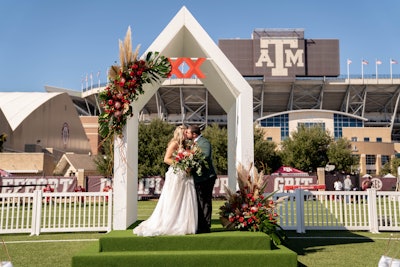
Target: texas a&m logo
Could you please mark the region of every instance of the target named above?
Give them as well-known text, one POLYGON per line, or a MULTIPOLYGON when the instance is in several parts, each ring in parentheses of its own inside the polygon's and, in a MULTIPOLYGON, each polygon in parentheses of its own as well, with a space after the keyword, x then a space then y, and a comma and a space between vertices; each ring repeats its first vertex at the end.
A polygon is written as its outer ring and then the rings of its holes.
POLYGON ((300 49, 298 44, 299 40, 295 38, 260 38, 260 55, 257 62, 255 64, 256 67, 264 67, 271 68, 271 76, 288 76, 288 68, 295 66, 300 67, 304 67, 303 57, 304 53, 304 49, 300 49), (270 54, 275 54, 275 58, 271 60, 270 54), (273 48, 275 53, 269 53, 273 48))

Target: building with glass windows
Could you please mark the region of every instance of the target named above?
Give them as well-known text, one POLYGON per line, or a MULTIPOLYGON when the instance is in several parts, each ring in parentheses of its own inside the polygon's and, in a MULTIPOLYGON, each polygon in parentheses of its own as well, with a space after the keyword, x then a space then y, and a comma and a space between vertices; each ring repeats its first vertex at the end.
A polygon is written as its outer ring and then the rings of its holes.
MULTIPOLYGON (((254 29, 251 39, 229 39, 219 40, 218 46, 253 89, 253 118, 249 118, 265 130, 266 139, 279 143, 286 138, 300 125, 319 125, 330 132, 334 138, 345 137, 351 141, 353 153, 360 156, 360 165, 355 169, 361 173, 379 174, 382 166, 399 152, 400 130, 399 102, 400 98, 400 76, 396 74, 376 76, 367 74, 353 75, 340 75, 339 39, 306 39, 303 29, 254 29)), ((194 124, 205 125, 215 123, 222 125, 227 125, 227 114, 199 78, 194 75, 189 78, 182 79, 173 76, 165 81, 156 93, 143 108, 139 120, 149 121, 156 117, 174 124, 194 124)), ((105 85, 96 88, 87 88, 83 90, 81 99, 75 98, 74 101, 81 116, 97 116, 101 112, 97 94, 105 85)), ((58 92, 56 87, 46 87, 47 92, 58 92)), ((181 68, 183 72, 189 68, 183 64, 181 68)))

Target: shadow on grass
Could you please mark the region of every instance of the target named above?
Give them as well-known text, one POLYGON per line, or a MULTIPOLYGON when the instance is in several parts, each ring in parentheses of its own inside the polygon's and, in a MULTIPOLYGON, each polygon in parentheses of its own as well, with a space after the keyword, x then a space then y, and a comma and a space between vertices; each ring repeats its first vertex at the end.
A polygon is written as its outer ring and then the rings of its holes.
MULTIPOLYGON (((293 231, 285 231, 288 236, 288 240, 287 247, 295 252, 299 255, 305 255, 319 252, 323 250, 322 246, 328 246, 348 244, 353 244, 374 242, 373 240, 365 236, 359 235, 353 232, 344 230, 342 231, 307 231, 306 233, 300 234, 293 231)), ((300 263, 299 262, 299 266, 306 266, 300 263)))
MULTIPOLYGON (((219 220, 220 219, 212 219, 211 224, 211 231, 214 232, 218 232, 225 231, 225 230, 221 224, 219 220)), ((138 220, 128 227, 128 229, 133 229, 143 221, 144 220, 138 220)))

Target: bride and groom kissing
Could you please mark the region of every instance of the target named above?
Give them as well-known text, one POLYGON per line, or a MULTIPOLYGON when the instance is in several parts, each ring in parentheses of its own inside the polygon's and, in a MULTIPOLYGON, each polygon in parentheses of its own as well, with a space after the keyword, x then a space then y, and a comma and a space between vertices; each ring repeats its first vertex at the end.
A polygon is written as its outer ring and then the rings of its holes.
POLYGON ((199 126, 192 125, 187 128, 184 126, 179 126, 174 130, 173 138, 169 141, 165 155, 164 162, 169 165, 162 191, 157 204, 151 216, 133 229, 133 233, 139 236, 180 235, 206 233, 210 233, 212 209, 212 193, 216 177, 216 173, 212 161, 212 150, 210 142, 202 136, 199 126), (201 172, 192 169, 189 171, 176 168, 176 154, 187 149, 191 149, 186 147, 187 140, 191 140, 192 144, 201 151, 205 162, 200 162, 201 168, 201 172))

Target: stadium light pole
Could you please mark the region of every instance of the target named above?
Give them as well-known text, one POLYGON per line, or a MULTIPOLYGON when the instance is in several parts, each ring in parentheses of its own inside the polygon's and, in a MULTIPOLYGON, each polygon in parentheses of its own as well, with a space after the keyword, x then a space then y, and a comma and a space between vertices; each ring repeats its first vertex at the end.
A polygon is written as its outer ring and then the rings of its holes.
POLYGON ((349 59, 347 59, 347 73, 348 81, 350 81, 350 76, 349 72, 350 64, 353 62, 349 59))

